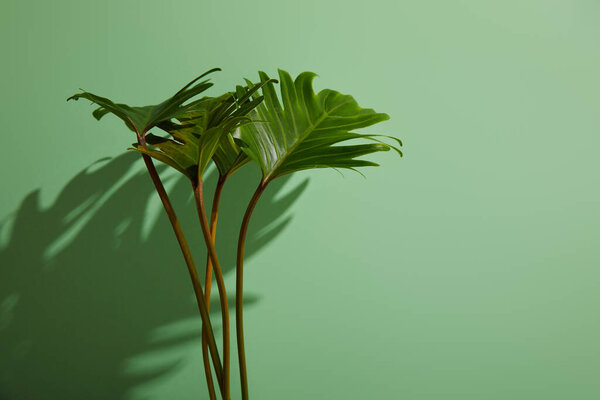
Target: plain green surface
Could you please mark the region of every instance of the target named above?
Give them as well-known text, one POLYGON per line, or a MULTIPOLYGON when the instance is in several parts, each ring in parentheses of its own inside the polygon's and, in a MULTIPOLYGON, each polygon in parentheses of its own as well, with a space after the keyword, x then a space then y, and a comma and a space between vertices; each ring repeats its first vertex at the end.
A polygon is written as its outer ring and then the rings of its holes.
MULTIPOLYGON (((65 99, 80 88, 138 105, 160 101, 198 73, 218 65, 225 70, 214 77, 218 93, 263 69, 273 74, 278 66, 295 74, 308 69, 320 74, 315 85, 353 94, 361 104, 390 114, 392 119, 374 130, 403 138, 405 158, 388 153, 376 156, 384 167, 365 170, 367 177, 324 171, 300 174, 271 190, 259 206, 252 230, 273 233, 251 243, 247 269, 246 342, 252 399, 440 399, 583 400, 600 398, 599 238, 600 4, 596 1, 282 1, 3 1, 0 7, 2 158, 0 281, 0 400, 150 399, 206 399, 198 340, 199 322, 185 268, 150 184, 133 154, 83 170, 98 159, 120 155, 134 139, 115 117, 95 123, 88 102, 66 103, 65 99), (272 216, 285 210, 283 217, 270 225, 272 216), (125 179, 113 184, 123 170, 130 171, 125 179)), ((256 183, 255 169, 238 175, 226 190, 219 249, 227 269, 231 270, 233 242, 243 207, 256 183)), ((197 223, 184 184, 168 179, 186 229, 200 249, 197 223)), ((234 357, 234 395, 239 398, 234 357)), ((233 294, 233 273, 226 278, 233 294)))

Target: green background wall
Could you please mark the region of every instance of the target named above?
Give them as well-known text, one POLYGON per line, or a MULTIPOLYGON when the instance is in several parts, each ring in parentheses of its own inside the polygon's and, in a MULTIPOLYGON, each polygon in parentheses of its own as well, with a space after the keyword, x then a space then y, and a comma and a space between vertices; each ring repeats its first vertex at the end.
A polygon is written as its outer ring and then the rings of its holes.
MULTIPOLYGON (((278 66, 295 74, 308 69, 320 74, 315 84, 353 94, 361 104, 390 114, 392 119, 373 130, 400 136, 405 142, 403 160, 389 153, 376 156, 384 167, 365 170, 367 177, 326 171, 300 174, 271 189, 257 211, 247 267, 246 331, 252 399, 512 399, 600 399, 600 319, 599 172, 600 118, 600 3, 594 0, 442 1, 121 1, 3 1, 0 7, 2 180, 0 195, 0 399, 205 399, 198 334, 200 326, 185 268, 150 183, 134 154, 118 157, 134 139, 114 117, 97 123, 86 101, 66 104, 65 99, 81 87, 131 104, 156 103, 203 70, 218 65, 225 70, 214 77, 217 94, 262 69, 273 74, 278 66)), ((229 287, 233 282, 231 250, 242 210, 256 182, 257 171, 248 169, 227 186, 220 238, 229 287)), ((169 186, 200 261, 203 256, 195 216, 184 183, 169 174, 169 186)), ((232 371, 237 395, 237 370, 232 371)))

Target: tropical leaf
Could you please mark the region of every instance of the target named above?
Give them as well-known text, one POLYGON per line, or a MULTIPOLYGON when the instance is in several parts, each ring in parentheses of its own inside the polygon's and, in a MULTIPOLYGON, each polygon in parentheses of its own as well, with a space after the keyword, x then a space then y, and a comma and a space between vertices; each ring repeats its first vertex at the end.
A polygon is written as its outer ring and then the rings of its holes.
MULTIPOLYGON (((241 108, 242 104, 248 107, 249 96, 247 96, 248 88, 238 86, 235 93, 230 92, 216 98, 207 98, 202 100, 202 107, 181 118, 178 118, 180 125, 166 122, 158 126, 170 133, 175 140, 182 134, 192 134, 199 138, 205 132, 218 132, 209 130, 215 125, 222 124, 227 117, 236 118, 232 115, 242 116, 245 110, 241 108), (237 103, 238 107, 230 107, 237 103)), ((235 133, 226 131, 217 135, 219 139, 212 158, 221 176, 229 175, 234 172, 249 161, 245 153, 241 152, 234 138, 235 133)), ((249 122, 251 119, 238 119, 237 122, 249 122)), ((251 103, 250 108, 255 107, 251 103)), ((209 145, 214 143, 207 141, 209 145)))
POLYGON ((352 130, 370 126, 389 119, 388 115, 360 107, 352 96, 328 89, 323 90, 315 94, 312 84, 315 74, 311 72, 302 72, 294 81, 286 71, 279 70, 281 103, 267 73, 260 72, 264 101, 255 108, 255 118, 264 122, 244 126, 240 130, 240 137, 247 146, 242 149, 251 159, 258 163, 263 173, 263 182, 267 182, 279 176, 296 171, 315 168, 343 168, 355 170, 356 167, 377 166, 375 162, 358 158, 375 152, 393 149, 402 155, 398 147, 386 143, 379 139, 380 136, 392 139, 401 146, 400 140, 390 136, 357 133, 352 130), (351 139, 363 139, 367 143, 338 145, 351 139))
POLYGON ((232 173, 248 162, 246 155, 240 150, 232 134, 236 130, 245 124, 252 123, 252 119, 247 116, 262 100, 262 96, 253 96, 266 83, 253 84, 251 88, 238 86, 235 92, 226 93, 218 97, 205 97, 194 102, 193 107, 180 113, 175 117, 177 124, 170 119, 159 122, 156 126, 171 134, 171 139, 147 134, 147 146, 139 144, 134 144, 132 149, 152 157, 178 170, 194 182, 203 174, 212 158, 215 163, 222 177, 232 173))
POLYGON ((167 138, 156 136, 152 134, 146 134, 146 146, 135 142, 130 149, 149 156, 174 168, 192 180, 195 180, 196 176, 198 155, 198 138, 193 137, 190 141, 182 142, 178 142, 167 138))
POLYGON ((127 127, 136 132, 139 136, 143 137, 148 130, 160 123, 190 112, 199 104, 196 102, 184 103, 211 87, 212 83, 207 80, 200 81, 204 76, 221 69, 215 68, 202 74, 190 82, 168 99, 156 105, 135 107, 119 103, 115 103, 108 98, 102 97, 86 91, 75 94, 67 99, 67 101, 82 98, 87 99, 100 106, 93 111, 93 116, 99 120, 106 114, 111 113, 123 120, 127 127))
POLYGON ((232 174, 251 161, 244 152, 240 150, 240 145, 244 145, 238 141, 240 128, 238 127, 235 131, 227 135, 223 135, 220 139, 219 145, 216 150, 212 158, 218 171, 221 176, 227 176, 232 174))

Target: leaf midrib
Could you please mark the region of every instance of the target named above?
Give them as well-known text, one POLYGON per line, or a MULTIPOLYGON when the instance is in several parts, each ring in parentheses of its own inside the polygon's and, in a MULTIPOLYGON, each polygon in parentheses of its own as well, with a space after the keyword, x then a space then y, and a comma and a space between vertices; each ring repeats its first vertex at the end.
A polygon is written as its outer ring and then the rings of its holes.
MULTIPOLYGON (((308 135, 316 130, 316 127, 326 119, 333 112, 344 105, 348 103, 348 101, 344 101, 334 107, 328 111, 324 111, 322 116, 318 118, 314 124, 311 123, 307 129, 299 136, 297 141, 285 152, 283 156, 278 159, 269 173, 264 176, 263 182, 266 183, 275 178, 275 173, 281 165, 308 135)), ((307 120, 310 121, 309 114, 307 114, 307 120)))

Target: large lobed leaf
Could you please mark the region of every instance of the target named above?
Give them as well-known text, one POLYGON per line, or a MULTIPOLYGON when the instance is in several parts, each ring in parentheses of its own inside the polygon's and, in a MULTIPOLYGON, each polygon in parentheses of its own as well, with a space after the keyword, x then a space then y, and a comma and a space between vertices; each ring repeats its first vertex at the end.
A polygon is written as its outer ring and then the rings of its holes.
POLYGON ((99 96, 89 92, 83 92, 75 94, 67 99, 67 101, 82 98, 88 99, 100 107, 93 111, 93 116, 99 120, 105 115, 111 113, 119 117, 132 130, 142 137, 150 129, 160 123, 177 117, 191 111, 197 106, 197 102, 184 103, 211 87, 213 85, 207 80, 197 82, 202 78, 211 73, 220 70, 219 68, 214 68, 202 74, 193 80, 181 89, 173 96, 157 105, 143 106, 131 106, 120 103, 115 103, 107 98, 99 96))
POLYGON ((170 120, 160 122, 157 126, 170 134, 172 138, 165 138, 150 134, 146 135, 148 146, 134 143, 134 150, 150 156, 173 167, 185 175, 194 182, 201 176, 211 160, 215 162, 221 176, 230 175, 250 160, 240 150, 231 133, 240 127, 253 121, 247 116, 262 100, 262 96, 253 96, 264 84, 260 83, 251 88, 238 86, 235 92, 231 92, 215 98, 207 97, 194 102, 194 108, 178 115, 175 119, 177 123, 170 120))
MULTIPOLYGON (((315 74, 311 72, 302 72, 294 81, 286 71, 279 70, 281 102, 269 77, 263 72, 259 73, 263 87, 264 102, 255 108, 256 119, 264 122, 241 127, 241 139, 248 145, 242 149, 250 158, 258 163, 263 173, 263 180, 267 182, 279 176, 296 171, 314 168, 339 168, 354 169, 358 167, 379 165, 374 162, 357 158, 376 152, 393 149, 402 154, 399 149, 378 139, 380 135, 358 134, 352 130, 367 127, 389 119, 388 115, 360 107, 352 96, 327 89, 315 94, 312 84, 315 74), (366 139, 367 143, 342 145, 340 143, 353 139, 366 139)), ((395 140, 401 146, 400 140, 389 136, 384 136, 395 140)))

